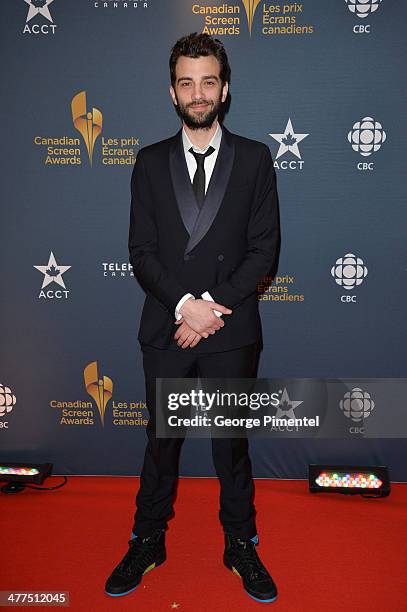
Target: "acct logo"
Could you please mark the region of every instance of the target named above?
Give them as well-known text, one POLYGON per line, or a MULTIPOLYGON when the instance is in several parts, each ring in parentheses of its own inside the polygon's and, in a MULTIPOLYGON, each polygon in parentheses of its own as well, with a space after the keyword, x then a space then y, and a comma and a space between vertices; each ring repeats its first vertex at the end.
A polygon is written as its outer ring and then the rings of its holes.
MULTIPOLYGON (((278 390, 279 401, 275 416, 272 417, 270 431, 277 434, 298 433, 304 431, 309 427, 316 427, 315 432, 318 430, 320 423, 324 418, 323 411, 318 409, 319 414, 315 414, 315 409, 319 404, 314 395, 311 402, 306 400, 292 399, 285 385, 283 388, 278 390)), ((302 391, 308 394, 302 386, 302 391)), ((298 397, 297 393, 294 394, 298 397)))
MULTIPOLYGON (((345 393, 339 404, 340 409, 346 418, 350 419, 355 423, 359 424, 370 416, 375 406, 375 404, 370 395, 367 391, 363 391, 360 387, 356 387, 345 393)), ((350 433, 364 433, 364 427, 350 427, 350 433)))
MULTIPOLYGON (((368 270, 361 258, 357 257, 353 253, 349 253, 336 260, 335 265, 331 267, 331 274, 337 284, 348 291, 352 291, 357 286, 361 285, 367 275, 368 270)), ((340 299, 342 303, 356 302, 356 295, 342 295, 340 299)))
POLYGON ((269 136, 279 143, 279 147, 275 157, 274 166, 276 169, 289 170, 303 170, 304 160, 302 160, 298 144, 305 139, 309 134, 295 132, 290 118, 289 118, 283 133, 270 133, 269 136), (290 158, 279 161, 276 160, 284 156, 290 158))
POLYGON ((284 387, 277 407, 276 418, 283 418, 292 419, 296 418, 295 410, 299 405, 303 404, 303 400, 291 400, 288 393, 287 389, 284 387))
POLYGON ((53 19, 49 7, 54 0, 23 0, 29 6, 25 26, 23 30, 23 34, 32 34, 39 35, 44 34, 46 35, 51 34, 55 34, 57 26, 53 21, 53 19))
POLYGON ((38 297, 40 299, 68 299, 69 293, 67 289, 62 275, 69 270, 72 266, 66 266, 58 265, 52 251, 51 251, 47 265, 34 265, 33 267, 44 275, 40 293, 38 297), (44 291, 51 283, 53 283, 63 288, 61 289, 48 289, 44 291))
MULTIPOLYGON (((364 117, 363 119, 353 124, 352 128, 348 133, 347 137, 348 141, 351 145, 353 150, 364 157, 368 157, 379 150, 384 142, 386 141, 387 136, 382 126, 382 124, 370 117, 364 117)), ((374 166, 373 162, 360 162, 356 164, 358 170, 373 170, 374 166)))
MULTIPOLYGON (((10 388, 4 385, 0 384, 0 417, 3 417, 11 413, 16 403, 16 397, 12 392, 10 388)), ((0 429, 8 429, 8 421, 1 419, 0 422, 0 429)))

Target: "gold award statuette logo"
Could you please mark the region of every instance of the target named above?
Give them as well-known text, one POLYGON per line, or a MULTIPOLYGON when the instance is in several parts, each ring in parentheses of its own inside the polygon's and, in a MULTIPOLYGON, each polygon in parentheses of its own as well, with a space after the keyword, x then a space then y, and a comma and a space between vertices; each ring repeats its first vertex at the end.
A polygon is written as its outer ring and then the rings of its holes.
POLYGON ((95 361, 87 365, 84 370, 84 380, 86 389, 89 395, 94 399, 100 414, 102 425, 104 427, 104 418, 106 406, 112 396, 113 388, 113 382, 109 377, 105 376, 99 380, 97 362, 95 361))
POLYGON ((73 97, 71 104, 73 121, 74 126, 81 134, 84 140, 88 153, 90 164, 92 166, 93 155, 94 147, 96 140, 102 131, 102 114, 100 110, 93 107, 91 112, 88 112, 86 106, 86 91, 81 91, 73 97))
POLYGON ((257 7, 260 2, 260 0, 242 0, 244 7, 246 12, 249 30, 250 36, 251 34, 252 28, 254 15, 257 7))

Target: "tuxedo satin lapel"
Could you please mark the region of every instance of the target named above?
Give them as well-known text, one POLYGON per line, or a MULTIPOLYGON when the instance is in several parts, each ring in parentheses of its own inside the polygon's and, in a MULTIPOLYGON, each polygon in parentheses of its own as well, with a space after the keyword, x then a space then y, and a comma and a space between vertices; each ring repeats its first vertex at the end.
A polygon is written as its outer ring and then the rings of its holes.
POLYGON ((170 148, 170 171, 176 199, 183 223, 189 234, 191 236, 199 213, 199 209, 192 186, 185 158, 182 141, 182 132, 180 131, 175 137, 174 141, 170 148))
MULTIPOLYGON (((223 133, 220 147, 213 172, 209 184, 203 205, 199 212, 185 251, 185 254, 189 253, 203 238, 210 228, 221 205, 231 173, 234 159, 234 144, 230 133, 222 126, 223 133)), ((193 197, 195 196, 191 187, 191 192, 193 197)), ((196 201, 194 200, 196 206, 196 201)))

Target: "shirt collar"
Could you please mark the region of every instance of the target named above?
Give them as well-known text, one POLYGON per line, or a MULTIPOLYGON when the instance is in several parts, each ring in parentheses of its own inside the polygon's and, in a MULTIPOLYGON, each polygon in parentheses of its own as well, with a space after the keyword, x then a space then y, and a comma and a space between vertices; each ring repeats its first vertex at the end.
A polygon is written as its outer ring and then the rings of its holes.
POLYGON ((211 145, 215 150, 219 149, 222 136, 222 130, 218 121, 216 130, 211 140, 205 148, 201 149, 193 145, 190 140, 183 126, 182 133, 183 146, 185 155, 188 153, 191 147, 195 150, 193 151, 200 153, 204 153, 211 145))

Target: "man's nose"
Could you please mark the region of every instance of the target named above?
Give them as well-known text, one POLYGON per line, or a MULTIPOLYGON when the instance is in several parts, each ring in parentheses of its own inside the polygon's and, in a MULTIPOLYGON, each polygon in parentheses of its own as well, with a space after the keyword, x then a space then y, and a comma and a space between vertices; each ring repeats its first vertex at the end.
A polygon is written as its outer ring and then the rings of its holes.
POLYGON ((192 99, 197 100, 203 98, 203 92, 200 84, 193 84, 192 97, 192 99))

